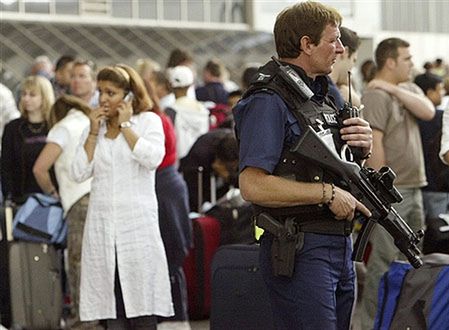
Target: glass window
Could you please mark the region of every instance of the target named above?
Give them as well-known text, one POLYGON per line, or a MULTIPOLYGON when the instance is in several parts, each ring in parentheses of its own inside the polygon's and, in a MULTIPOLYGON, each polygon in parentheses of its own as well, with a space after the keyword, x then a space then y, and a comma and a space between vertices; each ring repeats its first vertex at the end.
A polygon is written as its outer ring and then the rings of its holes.
POLYGON ((25 12, 28 13, 32 13, 49 14, 49 2, 25 2, 25 12))
POLYGON ((226 0, 212 0, 214 1, 210 1, 211 15, 211 22, 225 22, 226 18, 226 14, 227 6, 226 0))
POLYGON ((18 1, 16 0, 3 0, 5 1, 0 1, 0 11, 13 11, 17 12, 18 10, 18 1))
POLYGON ((181 5, 180 0, 166 0, 162 2, 164 7, 163 14, 163 19, 166 20, 180 20, 181 18, 181 5))
POLYGON ((235 0, 232 2, 231 9, 231 22, 236 23, 244 23, 246 22, 246 18, 245 5, 244 0, 235 0))
POLYGON ((78 1, 74 0, 65 0, 63 1, 55 1, 55 10, 57 14, 78 15, 79 13, 79 5, 78 1))
POLYGON ((156 19, 157 17, 157 2, 155 1, 141 0, 139 2, 139 7, 138 12, 139 18, 146 19, 156 19))
POLYGON ((190 21, 203 22, 204 20, 204 10, 203 1, 201 0, 188 0, 187 4, 188 16, 188 20, 190 21))
POLYGON ((132 16, 132 1, 114 0, 112 2, 112 16, 114 17, 127 18, 131 18, 132 16))

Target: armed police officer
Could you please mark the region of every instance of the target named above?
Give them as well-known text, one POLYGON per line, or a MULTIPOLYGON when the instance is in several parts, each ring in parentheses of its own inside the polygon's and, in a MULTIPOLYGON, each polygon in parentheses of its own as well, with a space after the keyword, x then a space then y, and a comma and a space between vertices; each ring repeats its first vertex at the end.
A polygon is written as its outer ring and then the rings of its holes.
POLYGON ((325 75, 329 74, 338 54, 344 53, 339 30, 342 18, 336 10, 317 2, 301 2, 282 11, 275 20, 274 35, 279 61, 275 59, 262 66, 248 90, 234 109, 236 128, 240 149, 240 168, 239 183, 243 197, 254 204, 258 224, 264 228, 265 232, 261 239, 260 263, 262 274, 268 288, 276 329, 349 329, 354 298, 354 270, 351 258, 352 244, 350 236, 354 214, 358 211, 369 217, 370 211, 347 191, 342 188, 338 179, 320 168, 303 160, 290 150, 310 125, 339 154, 344 145, 361 149, 359 162, 370 154, 371 148, 372 132, 368 123, 360 118, 348 118, 339 126, 336 109, 331 99, 327 98, 327 81, 325 75))

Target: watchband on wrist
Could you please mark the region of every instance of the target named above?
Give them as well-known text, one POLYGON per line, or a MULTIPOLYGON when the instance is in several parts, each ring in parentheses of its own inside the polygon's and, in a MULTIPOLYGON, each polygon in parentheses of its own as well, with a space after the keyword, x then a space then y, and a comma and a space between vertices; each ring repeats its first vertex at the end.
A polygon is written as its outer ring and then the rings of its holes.
POLYGON ((121 128, 130 128, 132 125, 133 124, 129 121, 125 121, 119 124, 120 129, 121 128))

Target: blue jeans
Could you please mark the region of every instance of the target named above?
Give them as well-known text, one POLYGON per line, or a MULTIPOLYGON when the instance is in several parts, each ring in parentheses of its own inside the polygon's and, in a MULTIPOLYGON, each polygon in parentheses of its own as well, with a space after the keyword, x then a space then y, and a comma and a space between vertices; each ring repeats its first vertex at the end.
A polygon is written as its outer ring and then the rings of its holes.
POLYGON ((425 215, 425 219, 432 219, 436 218, 441 214, 448 213, 449 209, 449 193, 441 192, 422 191, 425 215))
POLYGON ((350 326, 351 316, 354 300, 354 290, 355 272, 351 258, 352 248, 352 242, 351 237, 305 233, 304 238, 304 247, 296 253, 295 262, 295 270, 292 278, 274 276, 272 272, 271 255, 272 236, 265 234, 261 239, 260 262, 261 272, 267 286, 273 312, 273 317, 276 329, 286 329, 347 330, 350 326))

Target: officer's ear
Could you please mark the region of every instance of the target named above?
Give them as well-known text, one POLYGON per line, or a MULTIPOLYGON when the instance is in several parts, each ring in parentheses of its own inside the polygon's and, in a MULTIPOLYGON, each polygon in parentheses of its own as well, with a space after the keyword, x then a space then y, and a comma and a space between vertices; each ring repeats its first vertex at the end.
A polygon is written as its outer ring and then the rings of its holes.
POLYGON ((312 49, 313 46, 317 46, 312 42, 312 39, 308 36, 302 36, 300 40, 300 50, 304 52, 305 54, 310 55, 311 55, 312 49))

